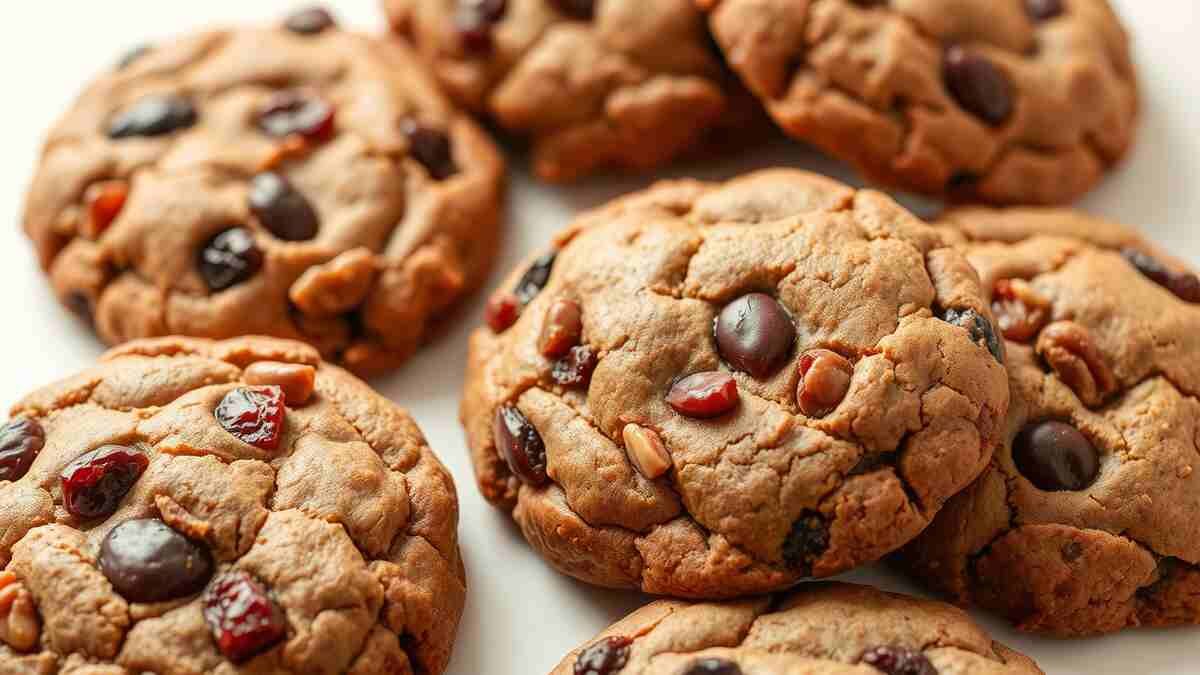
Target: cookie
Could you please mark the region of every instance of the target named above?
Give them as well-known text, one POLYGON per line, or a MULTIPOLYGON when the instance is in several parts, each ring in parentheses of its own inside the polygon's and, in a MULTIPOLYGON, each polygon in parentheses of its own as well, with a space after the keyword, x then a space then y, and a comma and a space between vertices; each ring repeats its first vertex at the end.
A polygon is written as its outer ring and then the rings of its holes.
POLYGON ((61 301, 94 322, 96 331, 108 343, 172 334, 219 338, 258 334, 307 341, 327 358, 367 375, 397 366, 427 338, 433 323, 450 312, 455 300, 482 282, 495 252, 504 174, 503 159, 481 130, 447 102, 405 47, 338 30, 325 11, 300 12, 278 27, 211 31, 135 52, 92 84, 50 133, 25 209, 24 225, 61 301))
POLYGON ((825 577, 877 559, 915 537, 949 497, 970 483, 986 465, 1001 436, 1007 401, 1002 354, 976 274, 939 234, 880 193, 854 190, 826 178, 798 171, 757 172, 723 184, 688 181, 664 183, 586 214, 531 263, 515 271, 488 302, 488 326, 472 335, 462 413, 480 489, 488 500, 511 513, 533 547, 559 570, 594 584, 680 597, 720 598, 784 588, 807 576, 825 577))
POLYGON ((921 193, 1002 204, 1053 204, 1072 201, 1097 183, 1106 171, 1126 154, 1134 137, 1138 97, 1128 38, 1107 0, 800 0, 695 0, 710 11, 711 28, 730 63, 786 132, 854 165, 871 180, 921 193))
POLYGON ((1032 660, 994 641, 965 612, 943 603, 888 593, 865 586, 840 583, 810 583, 786 594, 726 603, 692 603, 662 600, 651 604, 626 617, 568 656, 550 675, 854 675, 936 675, 940 673, 963 675, 1035 675, 1043 673, 1032 660))
POLYGON ((464 574, 456 540, 457 500, 452 479, 431 451, 411 417, 342 369, 323 363, 314 349, 298 342, 245 337, 222 342, 172 337, 131 342, 106 355, 97 366, 31 394, 16 404, 0 431, 0 607, 0 671, 7 673, 345 673, 358 674, 443 673, 463 608, 464 574))
POLYGON ((769 127, 757 105, 726 69, 711 42, 702 13, 686 0, 386 0, 383 5, 396 31, 414 45, 453 99, 465 107, 490 117, 499 127, 531 139, 533 169, 543 180, 564 181, 604 169, 649 170, 706 143, 713 136, 753 134, 748 129, 769 127))
POLYGON ((965 251, 984 279, 998 323, 1007 340, 1012 401, 1003 444, 985 473, 967 491, 951 499, 929 528, 899 559, 921 579, 961 603, 972 603, 1000 612, 1023 630, 1065 636, 1105 633, 1136 625, 1200 624, 1200 472, 1195 471, 1200 412, 1200 281, 1193 272, 1148 244, 1135 230, 1070 211, 1035 209, 1002 210, 970 209, 951 212, 946 218, 966 240, 965 251))

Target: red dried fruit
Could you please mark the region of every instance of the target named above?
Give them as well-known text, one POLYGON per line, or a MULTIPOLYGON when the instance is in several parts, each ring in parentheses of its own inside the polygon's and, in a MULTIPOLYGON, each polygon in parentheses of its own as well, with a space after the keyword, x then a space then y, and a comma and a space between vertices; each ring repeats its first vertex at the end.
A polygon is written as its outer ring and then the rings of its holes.
POLYGON ((554 302, 547 312, 541 335, 539 339, 539 348, 542 354, 550 358, 556 358, 564 356, 571 348, 578 345, 582 335, 582 311, 578 303, 564 299, 559 299, 554 302))
POLYGON ((632 643, 632 639, 621 636, 613 636, 601 640, 587 647, 581 652, 574 665, 574 675, 611 675, 619 671, 628 663, 629 655, 629 647, 632 643))
POLYGON ((44 446, 45 442, 45 431, 37 420, 21 417, 7 421, 0 429, 0 481, 16 481, 23 477, 29 470, 33 462, 44 446))
POLYGON ((277 386, 254 387, 243 387, 232 390, 224 397, 214 412, 215 417, 226 431, 244 442, 264 450, 273 451, 278 448, 285 415, 285 396, 281 387, 277 386))
POLYGON ((520 309, 520 303, 513 293, 502 293, 491 298, 487 304, 485 311, 485 320, 494 333, 499 333, 503 332, 513 325, 519 317, 520 309))
POLYGON ((203 615, 221 652, 233 663, 243 663, 266 651, 284 639, 287 629, 284 614, 270 597, 265 587, 246 572, 239 570, 233 570, 216 577, 205 591, 203 598, 203 615))
POLYGON ((904 647, 896 646, 879 646, 867 650, 860 658, 861 662, 881 671, 887 675, 938 675, 937 671, 929 660, 921 652, 904 647))
POLYGON ((1132 248, 1125 248, 1121 253, 1126 260, 1148 278, 1171 292, 1182 300, 1189 303, 1200 303, 1200 277, 1193 273, 1185 271, 1178 271, 1170 268, 1152 256, 1132 248))
POLYGON ((598 357, 593 349, 586 345, 580 345, 572 348, 566 355, 554 363, 551 370, 551 377, 556 383, 565 387, 576 388, 585 388, 589 385, 594 371, 598 364, 598 357))
POLYGON ((80 456, 64 468, 60 475, 63 505, 70 514, 80 519, 93 519, 106 517, 115 512, 126 495, 149 465, 149 459, 146 454, 135 449, 118 445, 105 445, 80 456))
POLYGON ((667 403, 676 411, 688 417, 704 419, 720 416, 734 409, 740 401, 736 382, 732 376, 725 372, 713 371, 692 374, 677 381, 670 390, 666 398, 667 403))
POLYGON ((534 426, 514 405, 503 405, 497 409, 493 426, 494 440, 498 450, 510 469, 522 482, 536 487, 545 483, 547 479, 546 468, 546 452, 543 440, 534 426))
POLYGON ((297 90, 285 90, 273 95, 259 113, 257 122, 260 130, 271 136, 281 138, 298 135, 308 139, 321 141, 328 140, 333 134, 335 119, 335 108, 331 103, 313 94, 297 90))
POLYGON ((82 232, 90 238, 96 238, 105 232, 121 211, 127 199, 129 187, 125 181, 116 180, 100 182, 88 189, 85 197, 87 204, 88 215, 82 232))

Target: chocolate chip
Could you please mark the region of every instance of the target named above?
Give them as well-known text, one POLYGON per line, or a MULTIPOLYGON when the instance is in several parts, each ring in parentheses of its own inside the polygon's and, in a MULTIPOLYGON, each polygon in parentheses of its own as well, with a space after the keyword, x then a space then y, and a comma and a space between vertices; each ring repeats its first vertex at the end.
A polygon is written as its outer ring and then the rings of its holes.
POLYGON ((141 603, 161 602, 181 598, 201 591, 213 573, 214 565, 212 557, 206 549, 175 531, 160 520, 152 519, 142 519, 123 522, 108 533, 101 545, 99 564, 101 570, 117 592, 129 601, 141 603))
POLYGON ((1099 474, 1099 454, 1092 442, 1073 426, 1063 422, 1050 420, 1028 424, 1013 440, 1012 457, 1018 471, 1041 491, 1080 491, 1093 484, 1099 474))
POLYGON ((582 651, 576 660, 573 671, 575 675, 611 675, 618 672, 628 663, 629 655, 629 647, 633 641, 626 637, 614 636, 603 639, 589 646, 582 651))
POLYGON ((682 378, 673 384, 666 397, 666 402, 677 412, 685 416, 698 419, 706 419, 721 416, 731 411, 738 405, 740 398, 736 381, 727 373, 716 371, 696 373, 682 378))
POLYGON ((726 305, 716 319, 714 330, 719 353, 733 367, 761 379, 770 375, 785 361, 791 351, 796 338, 796 329, 791 318, 777 300, 763 293, 752 293, 743 296, 726 305))
POLYGON ((493 26, 503 18, 507 10, 507 0, 458 0, 454 22, 463 46, 472 52, 485 52, 491 49, 493 45, 492 32, 493 26))
POLYGON ((527 304, 533 300, 547 284, 557 256, 557 251, 553 251, 537 259, 524 274, 514 289, 514 293, 522 305, 527 304))
POLYGON ((112 118, 106 134, 113 139, 123 139, 133 137, 154 137, 164 135, 190 127, 197 121, 196 109, 189 99, 180 95, 168 94, 146 96, 112 118))
POLYGON ((923 653, 905 647, 893 646, 879 646, 868 649, 860 658, 860 662, 870 666, 888 675, 938 675, 938 671, 923 653))
POLYGON ((1133 248, 1126 248, 1121 251, 1122 256, 1145 276, 1165 288, 1184 301, 1190 303, 1200 303, 1200 280, 1195 273, 1188 272, 1178 272, 1169 268, 1160 261, 1152 256, 1133 248))
POLYGON ((142 44, 131 48, 121 55, 114 66, 118 70, 122 70, 128 67, 138 60, 152 51, 153 47, 147 44, 142 44))
POLYGON ((34 460, 45 445, 45 432, 41 424, 33 418, 18 417, 7 421, 0 429, 0 481, 16 481, 22 478, 30 469, 34 460))
POLYGON ((410 155, 427 170, 432 178, 439 181, 444 180, 458 173, 458 168, 454 160, 451 143, 448 135, 444 131, 422 124, 413 118, 406 118, 400 122, 400 131, 408 139, 410 155))
POLYGON ((956 44, 947 49, 944 59, 943 74, 946 85, 951 94, 963 108, 992 126, 1000 126, 1011 116, 1014 108, 1014 95, 1012 85, 1004 72, 987 58, 956 44))
POLYGON ((595 10, 595 0, 551 0, 552 4, 561 12, 570 17, 581 20, 592 20, 595 10))
POLYGON ((593 373, 598 364, 598 357, 593 349, 585 344, 573 347, 565 356, 555 361, 551 369, 551 376, 554 382, 567 388, 585 388, 589 385, 593 373))
POLYGON ((335 108, 331 103, 311 93, 295 89, 278 92, 271 97, 258 113, 257 125, 262 132, 273 137, 282 138, 294 135, 313 140, 326 140, 333 134, 335 115, 335 108))
POLYGON ((1025 0, 1026 11, 1030 17, 1036 21, 1045 21, 1060 16, 1064 11, 1064 7, 1061 0, 1025 0))
POLYGON ((961 327, 967 330, 972 341, 987 349, 999 363, 1004 363, 1003 347, 994 328, 989 320, 975 311, 970 309, 965 310, 949 309, 944 312, 942 319, 948 323, 961 327))
POLYGON ((736 663, 722 658, 705 658, 694 662, 685 670, 680 675, 742 675, 742 671, 736 663))
POLYGON ((285 19, 284 27, 291 32, 302 35, 313 35, 318 34, 336 25, 336 21, 330 11, 323 7, 314 6, 294 12, 285 19))
POLYGON ((318 216, 309 201, 282 175, 272 172, 256 174, 251 180, 248 199, 250 209, 266 229, 280 239, 287 241, 300 241, 312 239, 318 232, 318 216))
POLYGON ((512 472, 523 482, 535 487, 542 485, 547 481, 546 466, 546 452, 543 440, 534 426, 515 406, 506 404, 497 409, 493 426, 494 440, 498 450, 512 472))
POLYGON ((822 556, 829 546, 829 537, 828 528, 823 517, 815 511, 805 510, 794 523, 783 545, 782 552, 785 562, 792 567, 804 570, 806 574, 811 573, 812 565, 822 556))
POLYGON ((233 227, 218 234, 205 244, 199 255, 198 265, 201 276, 212 291, 221 291, 245 281, 251 277, 261 268, 263 256, 256 244, 252 233, 244 227, 233 227))

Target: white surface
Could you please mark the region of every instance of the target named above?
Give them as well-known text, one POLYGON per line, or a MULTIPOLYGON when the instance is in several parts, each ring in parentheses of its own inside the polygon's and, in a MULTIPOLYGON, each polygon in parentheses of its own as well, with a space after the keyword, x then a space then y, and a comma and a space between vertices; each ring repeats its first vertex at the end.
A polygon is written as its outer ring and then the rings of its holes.
MULTIPOLYGON (((44 0, 6 3, 9 10, 0 26, 0 52, 6 96, 0 114, 0 213, 7 219, 0 231, 0 267, 5 289, 3 328, 0 332, 0 404, 7 406, 28 391, 86 366, 103 350, 88 331, 61 310, 47 288, 27 242, 18 232, 23 196, 45 130, 74 96, 85 78, 109 65, 126 47, 216 22, 275 19, 296 3, 285 0, 206 0, 198 3, 163 0, 44 0)), ((644 601, 640 596, 595 590, 553 573, 528 549, 508 518, 488 507, 476 491, 457 419, 458 397, 469 329, 479 321, 483 299, 477 296, 443 338, 400 371, 375 383, 389 396, 410 409, 457 480, 462 506, 460 534, 469 576, 469 599, 450 673, 454 675, 537 675, 548 672, 566 652, 644 601)), ((1083 203, 1086 207, 1115 219, 1145 226, 1155 238, 1185 257, 1200 262, 1200 134, 1195 133, 1200 115, 1200 48, 1200 11, 1190 0, 1115 0, 1135 38, 1144 94, 1140 142, 1130 160, 1083 203)), ((1050 675, 1192 674, 1200 672, 1199 629, 1127 632, 1114 637, 1072 642, 1031 639, 983 616, 997 638, 1035 657, 1050 675)), ((569 188, 551 188, 531 183, 520 160, 515 160, 507 236, 495 279, 565 222, 573 211, 649 183, 653 178, 595 180, 569 188)), ((669 175, 730 176, 749 168, 782 165, 805 167, 848 178, 845 170, 781 139, 773 150, 716 165, 676 168, 669 175)), ((383 25, 374 0, 346 0, 336 4, 344 21, 373 31, 383 25)), ((890 573, 871 569, 851 576, 911 592, 915 590, 890 573)))

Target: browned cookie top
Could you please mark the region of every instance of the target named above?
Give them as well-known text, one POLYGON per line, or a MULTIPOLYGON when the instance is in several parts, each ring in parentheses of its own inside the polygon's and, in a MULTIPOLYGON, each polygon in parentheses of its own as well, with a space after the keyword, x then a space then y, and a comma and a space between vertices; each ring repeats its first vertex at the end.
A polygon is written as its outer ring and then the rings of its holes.
POLYGON ((409 416, 345 371, 322 363, 314 349, 300 343, 262 338, 212 342, 184 337, 131 342, 106 356, 98 366, 27 396, 0 430, 0 662, 4 673, 84 672, 107 675, 149 672, 176 675, 211 673, 442 673, 448 659, 464 600, 464 576, 456 542, 457 500, 452 481, 409 416))
POLYGON ((301 14, 279 27, 211 31, 138 52, 92 84, 51 132, 27 202, 24 224, 61 300, 95 321, 96 330, 109 344, 139 337, 179 334, 221 338, 257 333, 304 340, 358 372, 394 367, 420 344, 430 323, 483 278, 495 249, 503 175, 503 161, 482 131, 448 104, 403 46, 378 42, 301 14))
POLYGON ((695 0, 712 11, 711 26, 730 63, 786 131, 852 163, 872 179, 921 192, 1002 203, 1063 203, 1078 197, 1096 183, 1106 169, 1125 154, 1133 139, 1138 97, 1127 36, 1106 0, 695 0))
POLYGON ((926 533, 905 551, 904 561, 925 580, 963 602, 974 602, 1002 612, 1025 630, 1066 635, 1101 633, 1132 626, 1200 622, 1200 472, 1196 471, 1200 432, 1200 282, 1187 268, 1154 249, 1133 230, 1071 211, 970 209, 951 212, 945 217, 964 237, 966 255, 980 272, 1008 347, 1012 401, 1005 440, 987 471, 969 490, 951 500, 926 533))
POLYGON ((480 486, 487 498, 513 513, 529 541, 560 570, 594 583, 686 597, 723 597, 784 587, 807 575, 827 576, 876 559, 915 537, 948 498, 978 476, 999 439, 1007 402, 1001 351, 975 272, 936 232, 878 192, 858 191, 808 173, 781 170, 756 173, 721 185, 688 181, 665 183, 586 214, 539 259, 514 273, 491 300, 488 328, 473 336, 463 413, 480 486))
POLYGON ((453 99, 476 111, 487 113, 506 129, 533 137, 534 169, 543 179, 566 180, 604 168, 647 169, 666 162, 695 145, 714 126, 753 119, 748 101, 740 100, 741 88, 724 70, 709 38, 702 13, 687 0, 383 0, 394 27, 414 44, 453 99))
POLYGON ((886 593, 864 586, 836 583, 812 583, 780 596, 735 602, 695 604, 677 601, 658 601, 638 610, 568 656, 550 675, 881 675, 1039 675, 1043 673, 1032 660, 992 640, 965 612, 943 603, 886 593))

